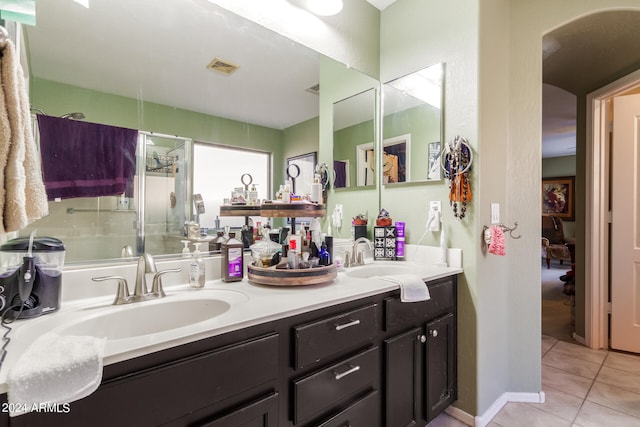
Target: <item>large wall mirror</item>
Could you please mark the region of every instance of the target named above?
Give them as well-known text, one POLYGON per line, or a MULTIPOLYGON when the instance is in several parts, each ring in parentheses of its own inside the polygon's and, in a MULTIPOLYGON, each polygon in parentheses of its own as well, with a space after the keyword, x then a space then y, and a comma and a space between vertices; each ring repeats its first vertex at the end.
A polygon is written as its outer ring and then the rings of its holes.
POLYGON ((383 105, 382 178, 382 184, 389 185, 438 180, 442 179, 439 156, 441 151, 443 114, 443 88, 444 64, 439 63, 384 84, 383 95, 383 105))
MULTIPOLYGON (((66 245, 68 263, 117 259, 131 247, 134 256, 145 250, 155 255, 179 253, 179 237, 185 220, 193 219, 190 183, 193 179, 192 140, 269 152, 272 156, 271 182, 260 182, 259 190, 271 195, 285 167, 286 135, 290 129, 302 126, 318 116, 319 54, 257 24, 233 14, 209 1, 161 2, 150 0, 93 0, 85 7, 76 1, 38 2, 37 26, 24 26, 29 67, 31 105, 41 113, 57 117, 74 112, 83 112, 85 122, 125 127, 146 132, 150 142, 142 138, 138 152, 138 177, 148 175, 147 186, 126 201, 117 196, 82 198, 50 202, 51 216, 35 223, 21 235, 37 228, 40 236, 47 234, 61 239, 66 245), (146 238, 143 244, 135 240, 136 233, 146 238)), ((244 171, 240 160, 226 182, 231 193, 244 171)), ((202 227, 213 229, 214 213, 209 206, 202 227)), ((217 168, 216 162, 210 162, 205 168, 217 168)), ((305 132, 318 138, 317 124, 314 132, 305 132)))
POLYGON ((354 187, 375 186, 375 165, 374 160, 375 122, 375 89, 370 89, 366 91, 334 103, 333 110, 333 124, 334 128, 333 137, 333 189, 340 189, 354 187))

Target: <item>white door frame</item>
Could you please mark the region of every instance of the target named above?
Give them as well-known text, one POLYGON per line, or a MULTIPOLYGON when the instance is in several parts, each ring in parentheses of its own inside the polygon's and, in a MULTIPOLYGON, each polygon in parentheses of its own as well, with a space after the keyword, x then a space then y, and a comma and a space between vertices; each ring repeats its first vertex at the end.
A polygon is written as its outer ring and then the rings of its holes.
POLYGON ((608 325, 609 321, 608 310, 608 289, 609 217, 608 204, 609 166, 610 99, 640 84, 640 69, 622 78, 593 92, 587 96, 586 183, 585 277, 585 345, 595 349, 608 348, 609 342, 608 325))

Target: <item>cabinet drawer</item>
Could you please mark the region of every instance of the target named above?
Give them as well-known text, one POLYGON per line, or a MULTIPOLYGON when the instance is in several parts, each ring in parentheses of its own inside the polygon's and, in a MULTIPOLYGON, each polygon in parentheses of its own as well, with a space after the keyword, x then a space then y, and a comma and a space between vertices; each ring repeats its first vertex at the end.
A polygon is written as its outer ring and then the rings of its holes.
POLYGON ((279 334, 272 334, 223 347, 203 354, 186 358, 132 375, 104 382, 96 391, 85 398, 71 403, 69 413, 30 413, 12 419, 12 426, 51 426, 56 425, 73 426, 160 425, 228 398, 255 387, 275 380, 279 375, 278 364, 279 334), (135 410, 127 411, 134 404, 135 410))
POLYGON ((399 297, 387 298, 384 302, 385 314, 384 325, 385 331, 414 326, 426 321, 455 310, 456 298, 455 280, 451 278, 446 279, 428 284, 430 295, 430 299, 426 301, 407 303, 402 302, 399 297))
POLYGON ((269 427, 278 425, 278 393, 273 393, 253 402, 251 402, 225 415, 205 423, 195 424, 192 426, 207 427, 229 427, 244 426, 269 427))
POLYGON ((380 399, 378 391, 372 391, 364 397, 360 399, 336 415, 319 425, 319 427, 343 427, 347 426, 354 427, 376 427, 380 426, 380 399))
POLYGON ((335 406, 359 393, 373 388, 379 374, 379 354, 378 347, 374 347, 355 356, 316 372, 293 383, 293 412, 294 424, 330 410, 335 406))
POLYGON ((310 323, 294 327, 294 368, 299 369, 320 361, 329 356, 336 355, 347 350, 352 349, 372 341, 373 337, 377 335, 379 328, 377 309, 377 304, 372 304, 367 306, 334 316, 310 323))

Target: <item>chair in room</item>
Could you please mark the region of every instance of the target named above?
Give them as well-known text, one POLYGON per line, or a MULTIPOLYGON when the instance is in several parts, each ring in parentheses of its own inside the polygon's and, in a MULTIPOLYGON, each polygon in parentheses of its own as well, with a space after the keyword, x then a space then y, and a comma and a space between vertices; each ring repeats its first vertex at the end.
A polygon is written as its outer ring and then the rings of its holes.
POLYGON ((546 261, 547 268, 550 268, 551 259, 555 259, 559 260, 561 264, 566 261, 574 262, 574 258, 575 238, 565 238, 562 219, 556 216, 546 215, 542 215, 542 256, 546 261))

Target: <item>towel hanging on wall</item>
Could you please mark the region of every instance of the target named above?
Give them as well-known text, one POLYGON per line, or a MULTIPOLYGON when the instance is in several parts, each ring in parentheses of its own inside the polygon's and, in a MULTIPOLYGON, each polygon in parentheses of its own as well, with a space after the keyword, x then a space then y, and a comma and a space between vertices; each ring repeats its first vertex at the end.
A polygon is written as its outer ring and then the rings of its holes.
POLYGON ((17 57, 13 43, 7 38, 0 37, 1 58, 0 63, 0 84, 3 88, 0 92, 0 168, 2 175, 0 179, 0 213, 1 217, 0 232, 18 231, 34 221, 48 215, 48 206, 36 144, 32 133, 30 107, 25 85, 22 68, 17 57))
POLYGON ((108 196, 124 194, 128 197, 133 197, 133 180, 136 169, 136 150, 138 130, 41 115, 38 115, 38 125, 40 133, 40 145, 43 163, 44 180, 48 199, 108 196))

